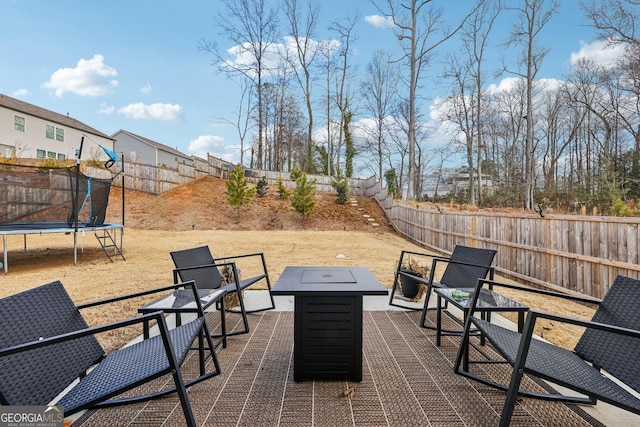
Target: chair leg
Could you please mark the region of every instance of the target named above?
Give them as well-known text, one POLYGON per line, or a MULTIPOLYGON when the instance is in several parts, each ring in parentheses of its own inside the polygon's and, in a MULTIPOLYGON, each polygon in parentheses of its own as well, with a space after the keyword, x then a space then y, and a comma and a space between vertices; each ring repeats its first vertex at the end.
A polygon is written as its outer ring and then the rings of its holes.
POLYGON ((256 309, 248 310, 245 311, 247 314, 252 313, 275 309, 275 302, 273 297, 271 293, 271 285, 268 276, 266 278, 267 282, 268 292, 270 300, 270 306, 265 307, 256 309))
MULTIPOLYGON (((168 336, 168 329, 163 316, 158 321, 160 332, 165 349, 166 355, 168 359, 170 368, 176 391, 179 397, 187 426, 192 427, 196 426, 195 420, 181 373, 180 367, 176 358, 171 341, 168 336)), ((202 323, 208 333, 205 322, 202 323)))
POLYGON ((245 333, 249 333, 249 327, 247 315, 246 308, 244 304, 244 301, 241 290, 236 294, 238 294, 238 298, 242 313, 243 323, 244 323, 245 333))
POLYGON ((393 300, 397 289, 397 285, 399 280, 398 276, 396 273, 394 280, 391 290, 390 295, 389 301, 389 305, 394 305, 393 300))
POLYGON ((428 309, 429 300, 431 295, 432 287, 427 285, 427 289, 425 293, 425 300, 424 305, 422 309, 422 312, 420 322, 420 326, 423 328, 433 329, 434 328, 425 324, 426 320, 427 313, 429 308, 428 309))
POLYGON ((524 372, 527 357, 532 338, 535 321, 535 315, 529 315, 524 326, 520 344, 518 350, 513 366, 513 369, 508 388, 505 402, 503 408, 500 421, 500 427, 509 427, 517 399, 520 385, 524 372))
POLYGON ((225 309, 226 312, 240 313, 242 316, 244 326, 244 330, 241 331, 229 332, 225 335, 229 336, 243 334, 249 332, 249 325, 248 320, 247 313, 242 295, 242 291, 236 291, 240 308, 239 310, 231 309, 225 309))
POLYGON ((223 297, 220 301, 221 324, 221 337, 223 348, 226 348, 227 344, 226 318, 225 307, 225 302, 223 297))
MULTIPOLYGON (((265 275, 265 279, 267 283, 267 289, 270 301, 270 305, 265 307, 249 310, 244 309, 244 312, 248 314, 252 313, 261 312, 263 311, 275 309, 275 302, 272 294, 271 293, 271 283, 268 275, 265 275)), ((234 312, 239 313, 240 311, 241 310, 231 309, 226 310, 229 312, 234 312)))

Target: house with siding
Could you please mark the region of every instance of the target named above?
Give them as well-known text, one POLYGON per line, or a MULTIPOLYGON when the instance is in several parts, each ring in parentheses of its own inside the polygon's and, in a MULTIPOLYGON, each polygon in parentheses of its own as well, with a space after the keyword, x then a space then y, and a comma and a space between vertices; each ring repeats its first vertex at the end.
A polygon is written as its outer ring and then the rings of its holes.
POLYGON ((114 145, 114 151, 124 154, 124 160, 129 162, 148 165, 165 167, 173 169, 177 169, 179 163, 193 166, 194 162, 192 157, 168 146, 141 136, 137 135, 125 130, 120 130, 111 136, 115 140, 114 145))
POLYGON ((67 115, 60 114, 8 96, 0 93, 0 157, 9 158, 31 158, 64 160, 69 159, 74 159, 80 147, 83 136, 85 137, 81 159, 108 160, 107 156, 101 147, 113 150, 113 139, 107 135, 67 115))

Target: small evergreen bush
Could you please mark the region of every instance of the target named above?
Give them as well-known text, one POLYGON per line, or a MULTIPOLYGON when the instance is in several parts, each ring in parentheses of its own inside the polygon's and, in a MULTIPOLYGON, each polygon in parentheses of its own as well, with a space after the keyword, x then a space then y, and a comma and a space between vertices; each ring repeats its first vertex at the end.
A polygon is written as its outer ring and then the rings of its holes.
POLYGON ((225 183, 226 189, 225 193, 227 197, 227 202, 232 206, 236 207, 236 215, 239 216, 240 207, 249 204, 252 200, 256 192, 256 188, 248 186, 248 181, 244 175, 244 171, 241 165, 239 163, 230 173, 230 177, 225 183))
POLYGON ((278 197, 281 199, 286 200, 290 198, 292 193, 284 184, 282 179, 278 177, 277 184, 277 189, 278 197))
POLYGON ((268 192, 268 186, 267 182, 266 177, 263 176, 258 182, 256 186, 256 194, 261 198, 266 196, 268 192))
POLYGON ((346 177, 337 177, 331 181, 331 186, 335 189, 337 194, 336 203, 341 204, 346 204, 348 191, 349 191, 348 185, 348 181, 346 177))
POLYGON ((296 181, 296 186, 293 193, 291 203, 294 208, 302 217, 303 221, 309 216, 314 209, 316 204, 315 198, 316 192, 316 181, 315 179, 308 181, 306 173, 302 172, 298 177, 296 181))

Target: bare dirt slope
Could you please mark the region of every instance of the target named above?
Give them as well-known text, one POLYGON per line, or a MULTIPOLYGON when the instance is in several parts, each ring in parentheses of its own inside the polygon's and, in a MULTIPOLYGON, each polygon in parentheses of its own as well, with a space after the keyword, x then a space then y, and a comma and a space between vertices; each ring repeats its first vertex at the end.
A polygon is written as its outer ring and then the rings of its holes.
MULTIPOLYGON (((125 225, 132 228, 151 230, 183 231, 192 229, 203 230, 332 230, 376 232, 390 232, 391 228, 382 210, 374 199, 362 196, 350 196, 346 204, 336 204, 336 194, 318 192, 316 196, 316 206, 309 218, 303 220, 291 205, 290 201, 278 198, 275 188, 270 187, 267 195, 263 198, 256 196, 252 203, 238 210, 226 202, 224 179, 207 176, 158 196, 131 191, 125 191, 125 225), (379 227, 371 226, 374 221, 379 227), (356 204, 352 205, 351 200, 356 200, 356 204)), ((121 189, 113 187, 111 194, 107 218, 115 222, 121 222, 122 200, 121 189)))

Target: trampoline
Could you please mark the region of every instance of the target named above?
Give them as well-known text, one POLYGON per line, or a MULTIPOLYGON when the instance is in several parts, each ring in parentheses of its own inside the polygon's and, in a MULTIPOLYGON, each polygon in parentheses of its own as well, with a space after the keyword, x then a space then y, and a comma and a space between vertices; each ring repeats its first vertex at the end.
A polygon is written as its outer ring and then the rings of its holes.
POLYGON ((37 234, 60 233, 73 235, 73 244, 74 264, 77 264, 77 231, 92 231, 110 260, 114 256, 119 256, 123 258, 122 251, 124 228, 123 224, 111 223, 104 223, 100 225, 94 225, 83 223, 78 223, 77 230, 74 223, 71 227, 67 222, 29 222, 27 223, 0 223, 0 234, 3 240, 3 259, 4 273, 8 274, 8 245, 7 238, 11 235, 24 235, 24 250, 27 251, 27 235, 32 234, 37 234))
MULTIPOLYGON (((8 274, 8 235, 24 235, 24 250, 27 251, 27 235, 60 233, 73 235, 74 264, 77 264, 77 240, 78 232, 93 232, 103 250, 112 262, 114 255, 125 259, 122 253, 122 246, 124 230, 124 175, 122 171, 122 223, 106 222, 105 219, 112 181, 119 173, 109 179, 89 177, 80 172, 80 159, 84 137, 83 135, 75 167, 68 166, 58 167, 34 166, 9 163, 0 163, 0 234, 3 238, 4 274, 8 274)), ((112 161, 106 163, 105 167, 112 166, 119 158, 113 154, 112 161)))

